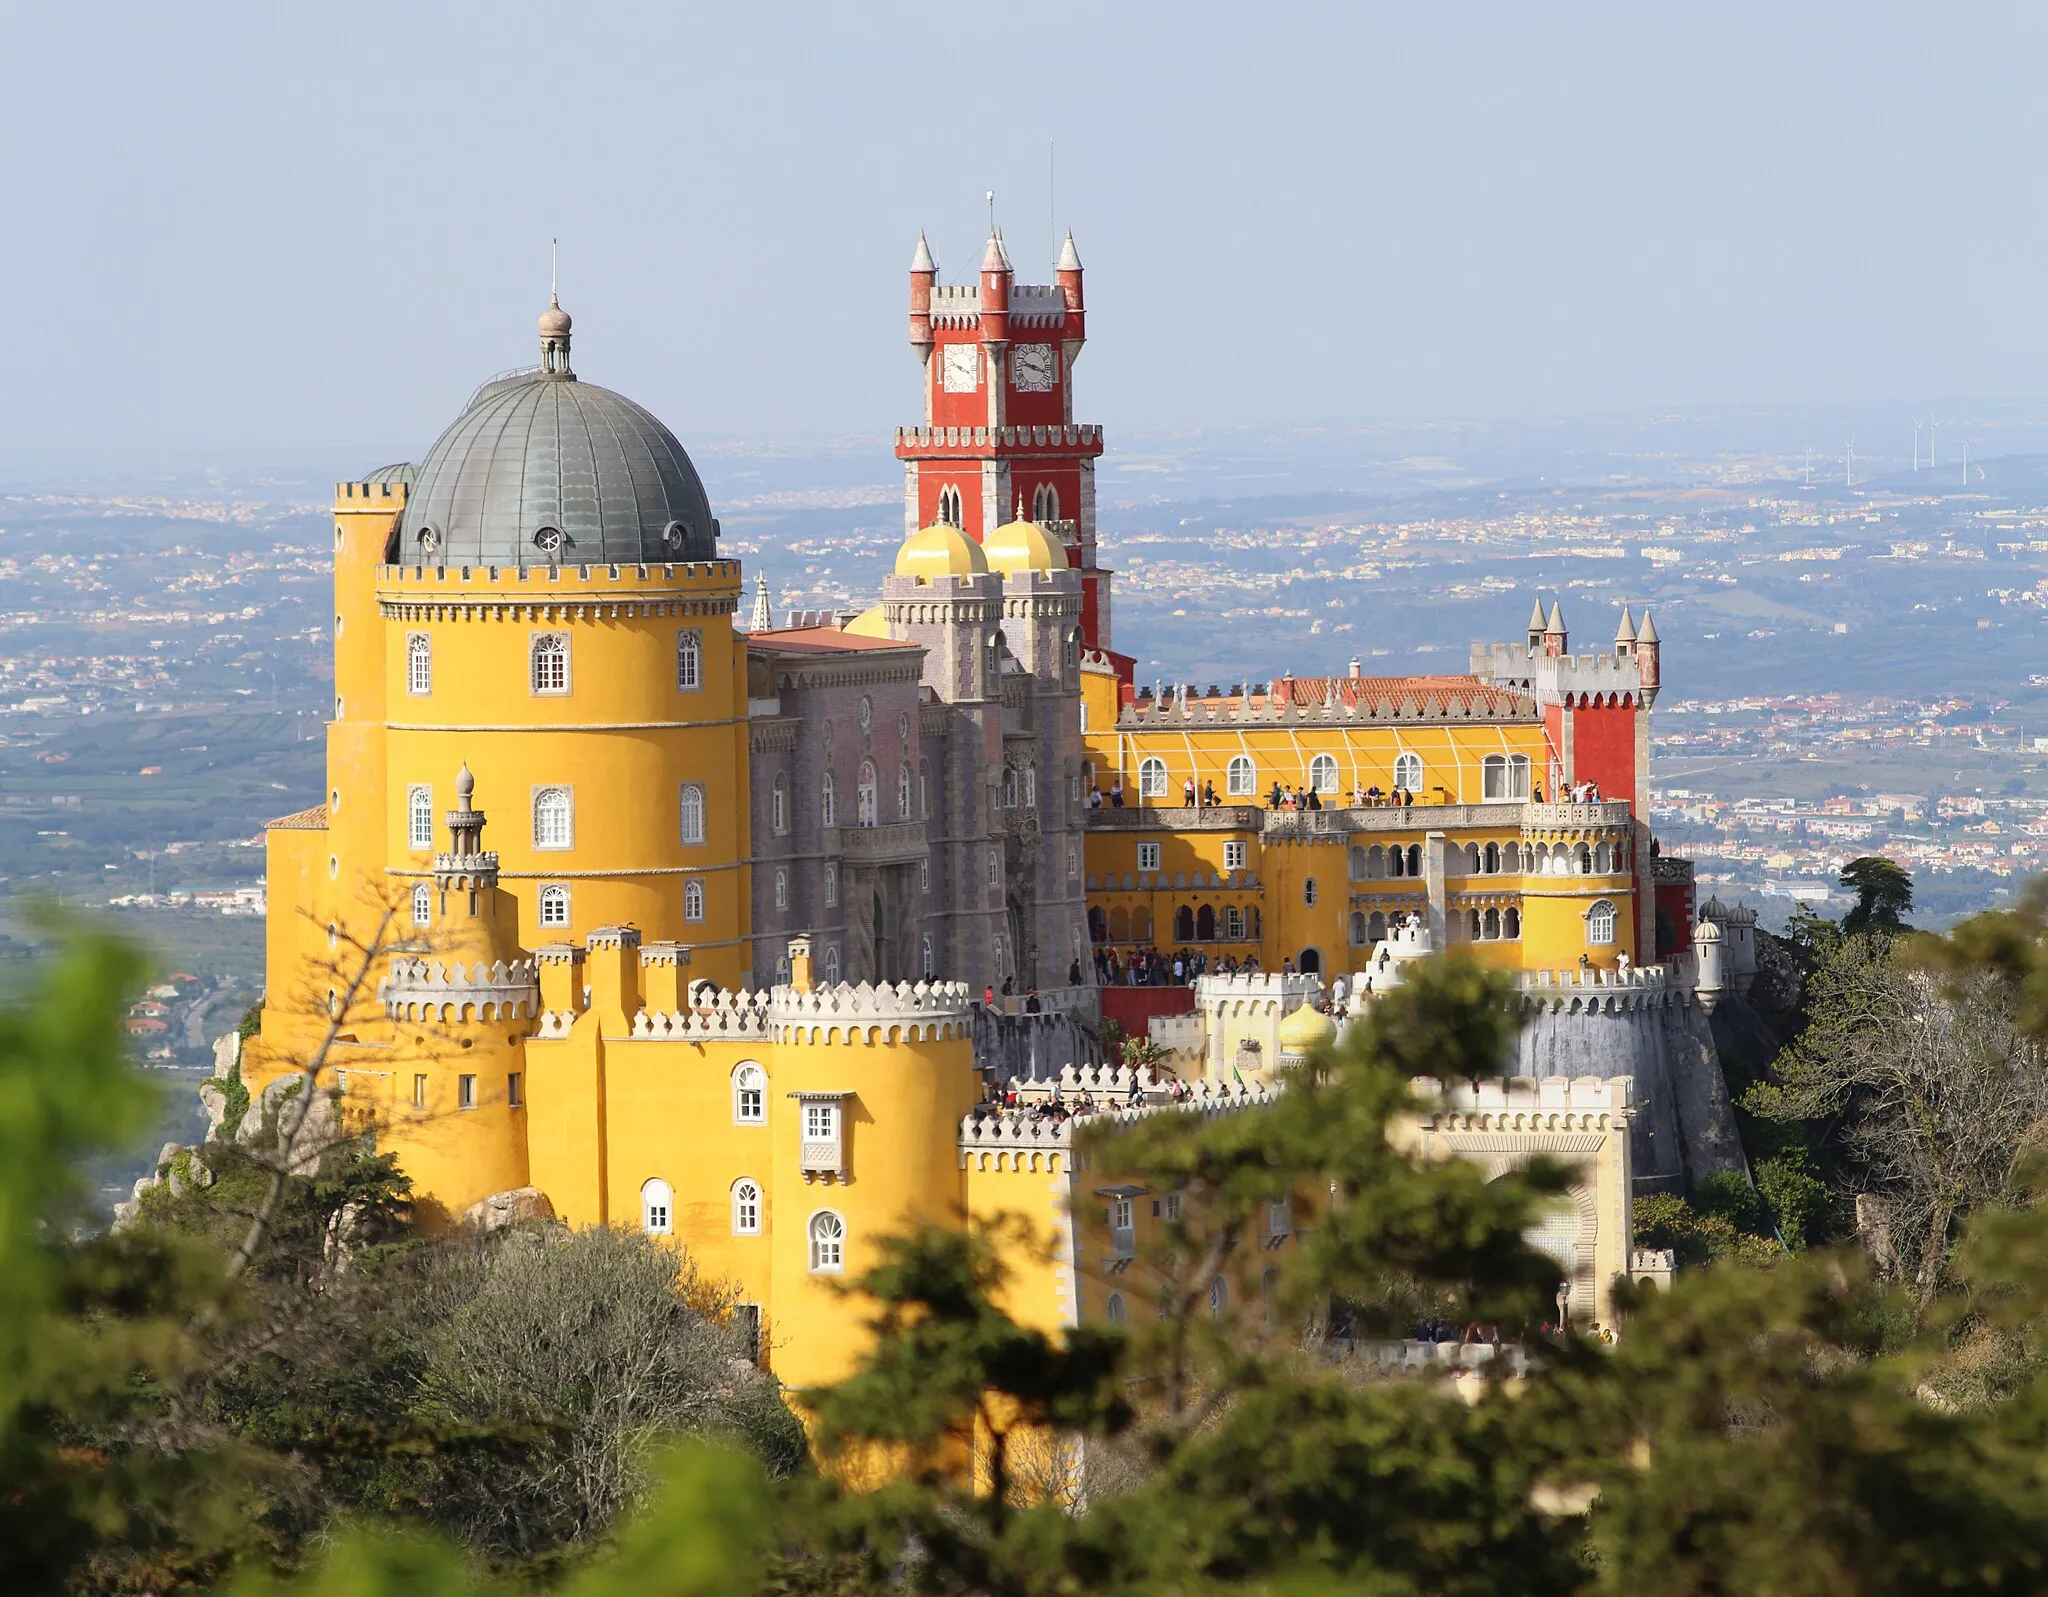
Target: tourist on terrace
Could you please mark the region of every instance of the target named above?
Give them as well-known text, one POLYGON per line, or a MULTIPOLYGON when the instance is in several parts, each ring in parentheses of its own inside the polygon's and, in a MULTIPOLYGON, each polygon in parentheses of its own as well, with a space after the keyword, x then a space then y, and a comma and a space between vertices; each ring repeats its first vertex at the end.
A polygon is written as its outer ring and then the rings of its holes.
POLYGON ((1282 808, 1284 796, 1282 787, 1276 779, 1268 797, 1268 808, 1277 811, 1282 808))
POLYGON ((1206 808, 1214 808, 1219 806, 1219 800, 1213 786, 1213 782, 1204 782, 1202 797, 1202 805, 1206 808))
POLYGON ((1196 806, 1197 793, 1195 781, 1190 777, 1184 782, 1184 807, 1192 808, 1196 806))
POLYGON ((1113 787, 1110 798, 1111 806, 1118 809, 1125 807, 1124 790, 1120 778, 1113 787))

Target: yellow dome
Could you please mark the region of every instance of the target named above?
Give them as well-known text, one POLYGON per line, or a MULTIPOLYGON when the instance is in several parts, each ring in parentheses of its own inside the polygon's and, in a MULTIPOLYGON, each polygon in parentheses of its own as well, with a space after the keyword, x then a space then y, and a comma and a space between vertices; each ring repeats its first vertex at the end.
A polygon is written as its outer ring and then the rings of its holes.
POLYGON ((850 634, 887 640, 890 636, 885 618, 883 605, 877 604, 864 611, 844 627, 844 631, 850 634))
POLYGON ((934 523, 913 534, 900 546, 894 565, 894 574, 928 581, 938 576, 955 577, 984 574, 990 568, 981 548, 955 527, 944 523, 934 523))
POLYGON ((1024 571, 1049 571, 1069 569, 1070 563, 1064 548, 1039 523, 1018 520, 1000 526, 987 536, 982 548, 989 569, 1005 573, 1024 571))
POLYGON ((1312 1004, 1304 1004, 1283 1019, 1278 1029, 1278 1045, 1283 1054, 1309 1055, 1335 1038, 1337 1028, 1333 1021, 1312 1004))

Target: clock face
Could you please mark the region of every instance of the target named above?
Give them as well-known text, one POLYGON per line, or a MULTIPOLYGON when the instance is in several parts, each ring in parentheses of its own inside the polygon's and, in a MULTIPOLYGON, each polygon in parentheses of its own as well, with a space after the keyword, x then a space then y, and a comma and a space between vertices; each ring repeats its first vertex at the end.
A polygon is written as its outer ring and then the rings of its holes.
POLYGON ((943 353, 943 389, 949 393, 973 393, 978 387, 979 351, 978 346, 967 344, 945 345, 943 353))
POLYGON ((1040 393, 1052 391, 1055 377, 1055 359, 1052 347, 1046 344, 1027 344, 1016 347, 1013 358, 1014 386, 1019 393, 1040 393))

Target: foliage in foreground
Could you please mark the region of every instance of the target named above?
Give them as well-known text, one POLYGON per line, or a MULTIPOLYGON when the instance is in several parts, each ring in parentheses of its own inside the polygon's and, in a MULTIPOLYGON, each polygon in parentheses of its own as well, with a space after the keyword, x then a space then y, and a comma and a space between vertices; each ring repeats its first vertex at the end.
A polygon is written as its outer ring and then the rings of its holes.
MULTIPOLYGON (((2048 1316, 2048 1222, 2024 1160, 2004 1201, 1970 1214, 1920 1336, 1894 1334, 1915 1294, 1870 1280, 1859 1257, 1817 1248, 1757 1270, 1704 1270, 1630 1308, 1619 1346, 1603 1351, 1543 1333, 1556 1268, 1521 1237, 1565 1177, 1539 1165, 1489 1183, 1471 1163, 1421 1167, 1388 1142, 1417 1076, 1483 1074, 1500 1054, 1508 1012, 1494 978, 1450 960, 1428 967, 1268 1114, 1162 1115, 1093 1138, 1093 1166, 1184 1202, 1144 1264, 1165 1286, 1127 1328, 1043 1334, 1004 1313, 1000 1233, 928 1231, 890 1241, 865 1281, 881 1340, 860 1373, 814 1401, 818 1437, 852 1479, 886 1457, 894 1475, 877 1491, 805 1474, 772 1485, 745 1451, 637 1455, 658 1486, 607 1530, 597 1556, 496 1577, 419 1530, 376 1529, 362 1510, 322 1523, 331 1545, 311 1570, 271 1572, 274 1547, 247 1526, 301 1459, 181 1412, 187 1393, 216 1391, 205 1358, 307 1288, 295 1265, 228 1293, 207 1287, 210 1244, 193 1229, 69 1241, 68 1169, 146 1106, 122 1063, 114 992, 132 974, 118 950, 84 942, 56 974, 57 1003, 0 1014, 0 1255, 10 1287, 0 1313, 0 1589, 227 1587, 257 1597, 516 1592, 542 1582, 577 1597, 627 1593, 1369 1593, 1374 1597, 2017 1592, 2048 1586, 2048 1378, 2023 1357, 1984 1380, 1985 1337, 2027 1344, 2048 1316), (1493 1324, 1543 1369, 1522 1384, 1379 1379, 1348 1345, 1423 1316, 1493 1324), (1263 1246, 1283 1202, 1298 1242, 1263 1246), (999 1489, 964 1491, 962 1464, 999 1489)), ((545 1319, 579 1291, 536 1244, 457 1268, 510 1272, 495 1295, 472 1283, 461 1301, 504 1326, 452 1319, 459 1358, 520 1359, 518 1313, 545 1319)), ((562 1375, 541 1360, 488 1394, 506 1404, 562 1375)), ((433 1505, 392 1496, 384 1520, 432 1525, 433 1505)), ((337 1369, 314 1395, 340 1407, 363 1400, 337 1369)), ((408 1271, 417 1257, 399 1246, 378 1267, 408 1271)))

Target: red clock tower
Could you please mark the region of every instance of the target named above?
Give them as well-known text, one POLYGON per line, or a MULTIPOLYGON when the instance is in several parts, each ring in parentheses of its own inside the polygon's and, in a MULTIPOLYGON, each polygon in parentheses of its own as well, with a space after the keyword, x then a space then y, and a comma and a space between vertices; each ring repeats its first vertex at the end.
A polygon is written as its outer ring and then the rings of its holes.
POLYGON ((924 367, 925 423, 897 430, 896 453, 905 466, 906 535, 940 520, 956 526, 978 542, 1005 521, 1028 518, 1054 533, 1083 577, 1082 634, 1087 647, 1107 652, 1111 638, 1110 571, 1096 566, 1095 462, 1103 450, 1101 427, 1074 423, 1071 379, 1085 340, 1083 269, 1069 232, 1051 285, 1018 284, 999 230, 990 235, 976 282, 939 286, 937 267, 921 233, 910 271, 910 341, 924 367))

